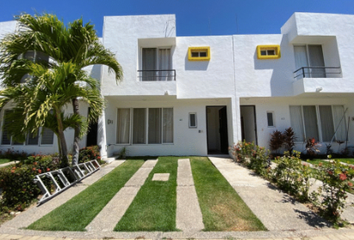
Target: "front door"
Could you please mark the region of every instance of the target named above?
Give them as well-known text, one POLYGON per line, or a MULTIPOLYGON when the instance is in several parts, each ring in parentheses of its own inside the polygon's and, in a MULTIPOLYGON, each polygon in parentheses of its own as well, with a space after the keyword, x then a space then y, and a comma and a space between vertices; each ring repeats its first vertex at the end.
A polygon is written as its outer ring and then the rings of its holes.
POLYGON ((251 142, 255 142, 253 143, 257 144, 257 136, 256 131, 257 133, 256 121, 255 106, 251 105, 253 106, 240 106, 241 118, 242 137, 242 141, 251 142))
POLYGON ((207 140, 208 154, 228 154, 228 139, 227 116, 227 111, 226 106, 206 106, 207 132, 207 140))

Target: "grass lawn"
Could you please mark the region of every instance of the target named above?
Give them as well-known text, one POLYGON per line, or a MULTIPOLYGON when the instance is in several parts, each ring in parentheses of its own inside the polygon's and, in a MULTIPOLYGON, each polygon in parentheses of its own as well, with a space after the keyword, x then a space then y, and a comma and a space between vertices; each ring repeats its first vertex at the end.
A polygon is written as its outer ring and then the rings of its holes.
POLYGON ((39 230, 64 231, 85 231, 85 228, 104 207, 142 165, 144 161, 142 160, 128 160, 108 174, 76 196, 67 202, 43 217, 29 226, 28 229, 39 230))
POLYGON ((13 161, 14 160, 6 159, 0 159, 0 164, 8 163, 9 162, 13 161))
MULTIPOLYGON (((354 158, 336 158, 331 160, 335 160, 335 159, 340 161, 341 162, 345 163, 352 164, 354 165, 354 158)), ((312 159, 314 160, 309 160, 306 162, 317 165, 318 164, 319 164, 320 162, 325 163, 329 162, 323 159, 312 159)))
POLYGON ((204 157, 191 157, 191 164, 195 186, 203 216, 203 220, 205 228, 204 231, 248 231, 267 230, 260 221, 247 206, 232 187, 217 169, 212 164, 208 158, 204 157))
POLYGON ((122 218, 116 226, 114 230, 117 231, 176 231, 176 206, 177 166, 179 157, 158 157, 159 161, 149 175, 145 183, 141 188, 130 206, 122 218), (169 181, 152 181, 152 178, 155 173, 170 173, 169 181))

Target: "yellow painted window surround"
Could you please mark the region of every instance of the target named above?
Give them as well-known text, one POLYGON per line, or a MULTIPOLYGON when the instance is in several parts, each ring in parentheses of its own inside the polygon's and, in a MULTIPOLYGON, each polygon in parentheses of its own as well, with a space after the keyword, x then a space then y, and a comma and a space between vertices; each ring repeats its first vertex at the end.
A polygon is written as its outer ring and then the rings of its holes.
POLYGON ((280 46, 281 45, 258 45, 257 48, 257 53, 258 59, 277 59, 281 57, 280 46))
POLYGON ((209 61, 211 56, 210 55, 210 47, 208 46, 204 46, 206 47, 189 47, 188 50, 188 60, 191 61, 209 61))

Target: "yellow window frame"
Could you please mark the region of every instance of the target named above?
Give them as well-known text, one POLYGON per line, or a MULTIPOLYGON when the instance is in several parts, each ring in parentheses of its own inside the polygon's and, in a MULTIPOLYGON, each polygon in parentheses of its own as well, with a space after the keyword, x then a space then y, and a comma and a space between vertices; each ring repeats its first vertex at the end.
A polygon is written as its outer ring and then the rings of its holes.
POLYGON ((257 55, 258 59, 279 59, 281 57, 280 46, 281 45, 258 45, 257 48, 257 55), (262 50, 263 51, 267 51, 270 50, 274 50, 275 52, 275 54, 273 55, 261 55, 262 50))
POLYGON ((188 50, 188 60, 191 61, 209 61, 211 57, 210 54, 210 48, 209 46, 206 46, 202 47, 189 47, 188 50), (193 57, 192 54, 194 52, 206 52, 206 56, 204 57, 199 57, 201 56, 195 57, 193 57))

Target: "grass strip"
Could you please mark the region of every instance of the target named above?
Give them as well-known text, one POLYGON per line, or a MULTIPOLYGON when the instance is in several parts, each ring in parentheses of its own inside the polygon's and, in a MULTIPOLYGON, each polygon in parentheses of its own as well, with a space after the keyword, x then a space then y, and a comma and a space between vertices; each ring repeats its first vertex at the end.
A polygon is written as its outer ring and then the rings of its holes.
POLYGON ((67 202, 35 222, 28 227, 29 229, 38 230, 63 231, 85 231, 85 228, 105 206, 143 164, 144 160, 129 160, 124 163, 103 177, 95 183, 67 202))
POLYGON ((159 161, 149 175, 145 183, 141 188, 130 206, 122 218, 116 226, 114 230, 117 231, 172 231, 176 230, 176 193, 177 163, 178 157, 159 157, 159 161), (169 181, 152 181, 152 178, 155 173, 170 173, 169 181))
POLYGON ((190 157, 194 182, 199 202, 203 216, 203 220, 205 228, 204 231, 254 231, 267 230, 262 223, 253 213, 239 196, 237 193, 222 175, 212 164, 208 158, 204 157, 190 157))

